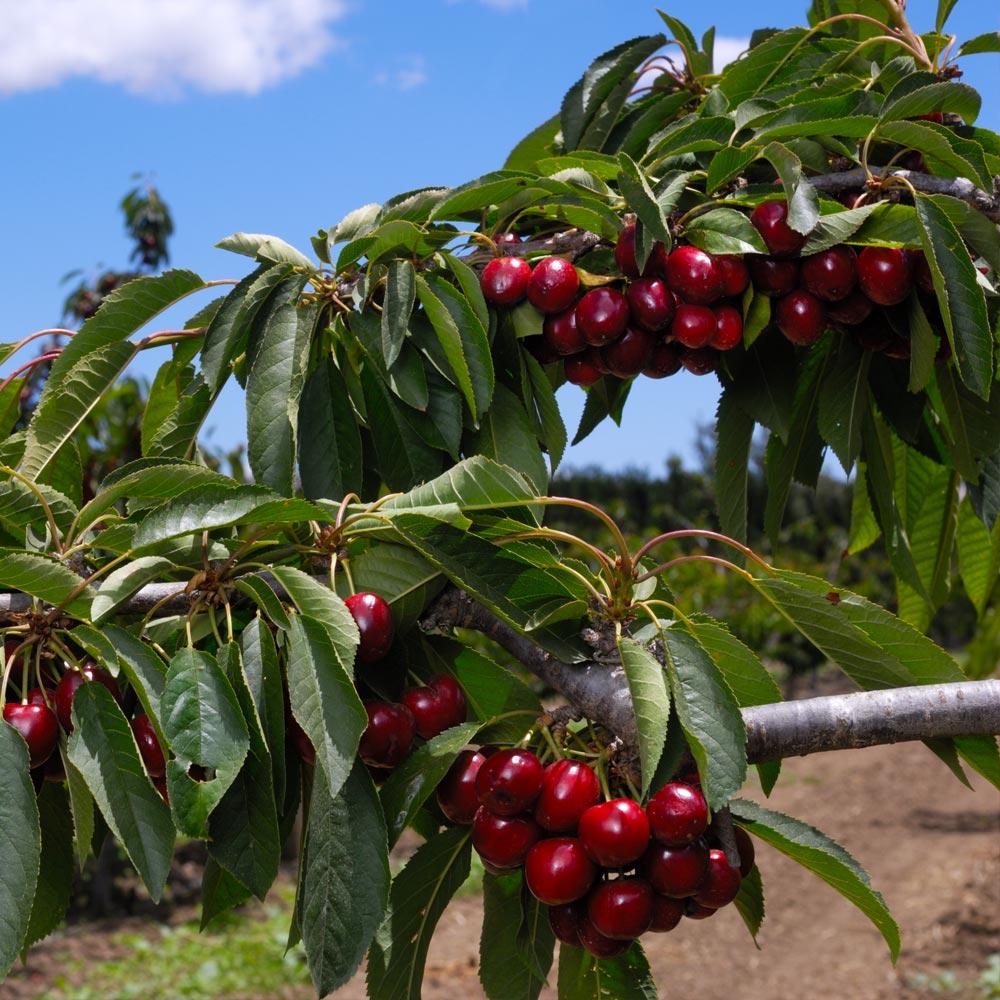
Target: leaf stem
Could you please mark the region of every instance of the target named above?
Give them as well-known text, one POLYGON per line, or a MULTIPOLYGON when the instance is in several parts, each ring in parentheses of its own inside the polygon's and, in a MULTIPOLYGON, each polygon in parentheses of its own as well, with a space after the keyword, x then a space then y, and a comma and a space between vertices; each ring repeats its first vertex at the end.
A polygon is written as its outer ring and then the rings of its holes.
POLYGON ((641 546, 635 556, 636 563, 651 549, 665 541, 691 537, 696 538, 704 538, 719 542, 737 550, 769 572, 772 571, 772 567, 750 547, 724 534, 704 529, 679 529, 658 535, 641 546))
POLYGON ((705 554, 697 554, 678 557, 665 563, 660 564, 649 571, 639 576, 636 580, 637 584, 657 575, 678 565, 691 562, 709 562, 731 570, 749 580, 753 578, 750 573, 731 562, 722 558, 705 554))
POLYGON ((45 499, 38 486, 31 480, 18 471, 8 466, 0 466, 0 471, 7 473, 19 481, 33 493, 42 508, 49 526, 53 544, 57 552, 62 552, 63 541, 50 506, 45 499))

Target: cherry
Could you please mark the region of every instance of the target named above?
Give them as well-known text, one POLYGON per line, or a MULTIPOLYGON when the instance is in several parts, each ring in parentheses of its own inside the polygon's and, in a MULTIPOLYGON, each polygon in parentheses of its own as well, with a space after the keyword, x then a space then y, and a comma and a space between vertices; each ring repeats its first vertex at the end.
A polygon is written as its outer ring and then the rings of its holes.
POLYGON ((606 868, 616 868, 632 863, 642 855, 649 843, 650 831, 646 814, 639 804, 628 798, 619 798, 591 806, 582 813, 578 827, 578 834, 587 852, 596 863, 606 868))
POLYGON ((562 356, 575 355, 585 350, 587 345, 577 324, 575 308, 571 308, 561 313, 546 317, 543 326, 543 335, 547 344, 555 354, 562 356))
POLYGON ((599 348, 589 347, 585 355, 587 361, 592 365, 603 375, 608 375, 610 372, 603 358, 603 351, 599 348))
POLYGON ((862 204, 865 196, 863 192, 846 192, 840 196, 840 200, 847 208, 852 209, 857 207, 862 204))
POLYGON ((705 880, 693 899, 698 905, 717 909, 730 903, 738 894, 741 878, 739 869, 731 865, 724 852, 719 849, 710 849, 708 867, 705 880))
POLYGON ((588 387, 600 380, 604 373, 589 357, 579 356, 567 357, 564 362, 564 371, 567 381, 575 385, 588 387))
POLYGON ((885 356, 897 360, 905 360, 910 358, 912 351, 912 345, 908 339, 897 334, 891 334, 882 350, 885 356))
POLYGON ((498 872, 507 872, 522 866, 531 847, 541 839, 542 832, 531 816, 499 816, 480 806, 475 815, 472 826, 472 844, 485 862, 498 872))
POLYGON ((552 348, 544 335, 536 335, 522 339, 523 346, 536 358, 540 364, 545 365, 549 364, 559 359, 560 355, 555 351, 552 348))
POLYGON ((883 325, 874 320, 870 322, 865 322, 857 326, 853 331, 855 340, 862 349, 880 353, 889 343, 891 338, 891 332, 883 325))
POLYGON ((925 292, 932 295, 935 294, 932 275, 930 268, 925 255, 922 251, 909 251, 908 254, 910 258, 915 280, 919 288, 925 292))
POLYGON ((685 304, 678 306, 671 328, 671 333, 675 340, 688 348, 701 348, 709 344, 717 329, 717 321, 715 313, 708 306, 685 304))
POLYGON ((160 795, 164 802, 169 804, 169 796, 166 779, 163 777, 161 778, 153 779, 152 783, 160 795))
POLYGON ((412 715, 417 733, 422 739, 430 740, 449 727, 449 713, 448 706, 440 697, 436 689, 428 685, 407 689, 403 692, 402 702, 412 715))
POLYGON ((538 757, 530 751, 516 748, 499 751, 488 758, 479 770, 476 779, 476 788, 479 803, 498 816, 512 816, 531 808, 541 791, 544 772, 538 757))
POLYGON ((649 930, 658 933, 664 933, 673 930, 679 923, 684 913, 684 901, 677 899, 673 899, 654 893, 652 919, 649 930))
POLYGON ((805 243, 806 237, 792 229, 787 223, 788 207, 784 199, 762 202, 751 212, 750 221, 758 231, 771 254, 779 256, 797 255, 805 243))
POLYGON ((653 893, 647 882, 635 877, 625 877, 602 883, 595 888, 588 900, 588 916, 597 931, 606 937, 619 940, 633 940, 649 930, 653 913, 653 893))
POLYGON ((360 635, 360 642, 357 652, 357 658, 361 661, 367 663, 378 661, 388 653, 394 639, 394 627, 390 607, 382 597, 374 593, 360 592, 347 597, 345 603, 358 627, 360 635))
POLYGON ((407 756, 411 747, 416 727, 414 717, 405 705, 377 700, 372 700, 365 703, 368 719, 368 724, 360 739, 358 753, 362 760, 370 766, 391 768, 399 765, 407 756))
POLYGON ((747 265, 742 256, 737 254, 728 254, 715 257, 716 266, 722 277, 723 295, 730 298, 741 296, 748 286, 750 281, 747 265))
POLYGON ((773 296, 784 295, 796 288, 799 278, 799 267, 795 261, 780 260, 774 257, 754 255, 749 258, 748 267, 756 289, 766 295, 773 296))
POLYGON ((675 303, 673 295, 664 282, 657 278, 639 278, 631 283, 627 291, 626 296, 632 319, 639 326, 646 330, 657 332, 666 328, 675 313, 675 303))
MULTIPOLYGON (((624 226, 616 243, 615 254, 616 264, 624 275, 634 278, 639 277, 635 246, 636 227, 633 222, 624 226)), ((654 274, 664 274, 667 256, 665 247, 661 242, 655 242, 644 271, 644 276, 650 276, 654 274)))
POLYGON ((870 316, 873 307, 872 302, 861 292, 855 291, 839 302, 830 304, 827 308, 827 315, 830 320, 841 324, 854 326, 863 322, 870 316))
POLYGON ((134 717, 130 724, 143 761, 150 777, 155 779, 165 775, 166 762, 164 753, 154 728, 147 714, 143 713, 134 717))
POLYGON ((666 275, 669 286, 688 302, 703 305, 709 304, 719 298, 724 293, 724 278, 722 272, 717 266, 715 258, 696 247, 687 245, 674 248, 667 259, 666 275))
POLYGON ((532 273, 530 265, 520 257, 498 257, 489 261, 484 268, 480 279, 481 289, 486 300, 495 305, 505 307, 514 306, 523 300, 527 293, 528 283, 532 273))
POLYGON ((529 851, 525 860, 525 879, 529 889, 536 898, 549 905, 559 905, 576 901, 587 894, 597 875, 597 870, 578 839, 570 837, 557 837, 539 841, 529 851))
POLYGON ((702 376, 714 371, 718 364, 718 352, 710 348, 702 348, 702 349, 686 351, 681 357, 681 362, 685 369, 695 375, 702 376))
POLYGON ((462 688, 454 678, 446 674, 440 674, 432 677, 429 682, 429 686, 436 691, 447 712, 447 728, 464 723, 467 716, 467 702, 462 688))
POLYGON ((652 835, 655 839, 668 846, 681 846, 695 842, 707 829, 709 817, 707 802, 699 789, 682 782, 668 782, 651 797, 646 809, 652 835))
POLYGON ((716 912, 716 908, 707 907, 698 903, 692 898, 684 900, 684 916, 690 919, 702 920, 714 916, 716 912))
POLYGON ((505 231, 494 236, 494 242, 499 246, 518 244, 522 242, 521 237, 516 233, 509 231, 505 231))
POLYGON ((618 338, 625 330, 629 317, 629 308, 624 295, 618 290, 606 287, 597 287, 585 293, 576 306, 576 317, 578 326, 586 343, 596 347, 603 346, 618 338))
POLYGON ((573 304, 579 288, 579 276, 574 266, 568 261, 562 258, 553 256, 544 258, 537 263, 532 271, 527 287, 527 295, 530 302, 541 312, 550 314, 563 312, 573 304))
POLYGON ((568 945, 579 947, 580 943, 579 931, 582 920, 586 919, 585 907, 579 903, 570 903, 557 906, 553 906, 548 909, 548 915, 550 926, 557 940, 568 945))
POLYGON ((60 784, 66 780, 66 775, 63 758, 58 751, 54 751, 49 757, 47 761, 41 766, 41 773, 44 781, 56 784, 60 784))
POLYGON ((619 339, 603 348, 602 353, 603 360, 611 373, 621 378, 628 378, 638 375, 646 365, 657 342, 652 334, 637 327, 629 327, 619 339))
POLYGON ((710 346, 718 350, 731 350, 741 342, 743 331, 743 321, 741 312, 732 306, 725 305, 713 307, 716 321, 716 329, 710 341, 710 346))
POLYGON ((584 811, 600 800, 600 785, 596 774, 590 766, 584 763, 561 758, 545 768, 541 792, 535 806, 535 819, 543 829, 553 832, 571 832, 576 830, 580 818, 584 811))
POLYGON ((78 688, 84 683, 94 681, 99 682, 108 689, 118 703, 122 704, 122 698, 116 679, 109 673, 93 663, 86 663, 82 668, 67 670, 62 676, 53 695, 53 705, 60 724, 67 733, 73 730, 71 715, 73 699, 78 688))
POLYGON ((940 124, 944 123, 944 114, 940 110, 916 116, 918 120, 924 120, 935 123, 940 124))
POLYGON ((908 296, 913 284, 913 271, 911 255, 900 249, 887 247, 865 247, 858 258, 857 265, 858 281, 861 289, 869 299, 882 306, 897 304, 908 296))
POLYGON ((755 864, 755 850, 753 840, 742 827, 734 827, 733 831, 737 849, 740 859, 739 871, 742 878, 746 878, 752 870, 755 864))
POLYGON ((674 345, 666 344, 658 344, 654 349, 642 373, 648 377, 658 379, 670 376, 676 373, 681 368, 681 359, 679 351, 674 345))
POLYGON ((630 940, 618 940, 609 938, 599 932, 589 917, 584 916, 579 922, 578 931, 579 944, 592 955, 600 959, 608 959, 616 957, 624 953, 632 945, 630 940))
POLYGON ((51 755, 58 741, 59 727, 56 715, 45 704, 32 704, 11 702, 3 706, 3 719, 21 735, 28 747, 31 768, 37 767, 45 763, 51 755))
POLYGON ((641 862, 641 872, 659 894, 675 898, 684 898, 697 892, 706 877, 709 856, 707 847, 700 841, 686 846, 672 848, 656 843, 650 845, 641 862))
POLYGON ((800 274, 803 285, 808 291, 825 302, 835 302, 846 298, 853 290, 857 281, 857 273, 856 266, 857 256, 854 250, 844 245, 839 245, 805 258, 802 263, 800 274))
POLYGON ((820 338, 826 326, 825 310, 819 300, 806 291, 797 290, 778 300, 776 311, 777 326, 789 341, 800 346, 808 346, 820 338))
POLYGON ((291 738, 302 761, 310 766, 315 763, 316 755, 315 749, 309 738, 292 713, 290 707, 286 711, 286 729, 291 738))
POLYGON ((479 806, 475 785, 476 775, 487 757, 477 750, 463 750, 458 755, 447 773, 438 786, 436 796, 438 804, 445 816, 453 823, 461 825, 471 824, 479 806))

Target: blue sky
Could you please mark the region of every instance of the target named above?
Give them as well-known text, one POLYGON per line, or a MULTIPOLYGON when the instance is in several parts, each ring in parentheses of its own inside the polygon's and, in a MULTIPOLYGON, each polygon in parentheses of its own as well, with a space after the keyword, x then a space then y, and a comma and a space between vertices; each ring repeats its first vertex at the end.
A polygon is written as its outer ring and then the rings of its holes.
MULTIPOLYGON (((56 322, 63 292, 57 280, 72 268, 122 265, 129 250, 115 205, 137 171, 153 176, 174 213, 173 263, 213 278, 242 276, 246 260, 211 248, 220 237, 237 230, 274 233, 307 250, 309 235, 361 204, 429 184, 457 184, 499 166, 514 143, 557 108, 563 93, 593 57, 625 38, 657 32, 662 27, 652 3, 587 0, 285 0, 48 0, 44 19, 31 14, 28 3, 0 8, 0 114, 6 154, 0 160, 0 289, 4 304, 3 342, 56 322)), ((566 455, 571 465, 638 466, 657 472, 671 453, 693 462, 693 429, 713 415, 717 392, 715 378, 683 375, 661 382, 638 380, 621 429, 605 426, 566 455)), ((675 0, 667 9, 700 33, 714 21, 723 37, 742 40, 756 27, 802 23, 804 3, 774 0, 765 7, 746 3, 675 0)), ((979 122, 1000 129, 1000 56, 975 56, 965 61, 966 79, 993 100, 979 122)), ((232 391, 209 419, 212 439, 227 445, 243 438, 242 400, 232 391)), ((948 26, 962 39, 1000 27, 1000 8, 991 21, 981 14, 989 4, 960 0, 948 26)), ((930 28, 935 2, 912 0, 908 10, 915 27, 930 28)), ((583 393, 568 387, 561 396, 571 433, 582 405, 583 393)))

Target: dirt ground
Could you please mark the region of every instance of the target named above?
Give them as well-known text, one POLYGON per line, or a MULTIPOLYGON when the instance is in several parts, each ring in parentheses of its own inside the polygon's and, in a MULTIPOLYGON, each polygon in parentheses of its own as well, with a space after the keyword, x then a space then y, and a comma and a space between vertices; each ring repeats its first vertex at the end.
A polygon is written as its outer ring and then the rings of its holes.
MULTIPOLYGON (((974 982, 1000 947, 1000 795, 982 780, 974 780, 974 792, 961 787, 923 747, 912 744, 828 754, 790 761, 768 805, 812 823, 845 845, 870 871, 874 886, 882 892, 901 927, 904 951, 895 970, 879 934, 863 916, 826 885, 765 845, 758 845, 758 862, 764 878, 767 914, 757 951, 732 907, 707 922, 684 922, 670 935, 650 935, 643 939, 664 998, 709 1000, 925 1000, 942 995, 940 987, 917 985, 920 978, 951 972, 963 983, 974 982)), ((459 898, 445 913, 431 947, 423 991, 426 1000, 481 997, 476 968, 481 912, 478 898, 459 898)), ((28 969, 0 990, 2 998, 44 997, 45 970, 58 965, 60 949, 84 950, 95 958, 108 956, 101 927, 93 927, 44 943, 32 952, 28 969)), ((337 994, 339 1000, 361 1000, 365 994, 361 975, 337 994)), ((968 989, 946 993, 957 1000, 977 1000, 985 994, 968 989)), ((131 922, 115 921, 116 930, 131 922)))

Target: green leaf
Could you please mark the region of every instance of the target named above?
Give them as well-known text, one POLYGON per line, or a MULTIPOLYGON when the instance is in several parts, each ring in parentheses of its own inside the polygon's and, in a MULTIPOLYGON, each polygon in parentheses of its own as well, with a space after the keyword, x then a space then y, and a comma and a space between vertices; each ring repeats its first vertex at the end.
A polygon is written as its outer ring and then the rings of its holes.
POLYGON ((240 645, 244 670, 244 680, 251 694, 270 755, 273 787, 276 801, 283 801, 285 793, 285 769, 284 765, 285 721, 284 682, 273 637, 270 629, 258 615, 249 622, 240 635, 240 645))
POLYGON ((425 961, 431 938, 438 921, 448 903, 469 875, 471 850, 469 828, 455 827, 441 833, 425 843, 417 850, 394 880, 391 888, 388 915, 379 929, 369 954, 367 972, 368 995, 373 1000, 420 1000, 425 961))
POLYGON ((505 170, 518 171, 533 170, 538 161, 552 152, 556 136, 560 127, 560 116, 556 114, 535 128, 519 142, 509 154, 503 166, 505 170))
POLYGON ((20 591, 49 604, 60 605, 68 601, 66 608, 69 614, 83 618, 87 618, 94 592, 88 585, 78 595, 70 600, 71 595, 80 588, 83 582, 81 578, 61 562, 47 556, 10 549, 0 549, 0 589, 11 591, 20 591))
MULTIPOLYGON (((49 528, 44 509, 37 494, 41 493, 52 514, 57 527, 64 535, 76 513, 76 507, 69 498, 47 485, 33 483, 34 489, 12 476, 0 481, 0 523, 11 535, 22 536, 29 525, 37 535, 44 537, 49 528)), ((5 466, 0 468, 0 475, 10 475, 5 466)))
POLYGON ((816 226, 810 234, 801 252, 803 257, 819 253, 851 238, 868 221, 876 222, 879 214, 892 207, 886 201, 862 205, 856 208, 837 211, 821 216, 816 226))
POLYGON ((779 175, 788 203, 787 224, 798 233, 809 234, 816 225, 820 217, 818 199, 815 189, 802 174, 802 163, 798 156, 782 143, 771 142, 762 151, 762 157, 770 161, 779 175))
POLYGON ((567 443, 567 433, 551 383, 543 368, 535 358, 526 352, 522 352, 521 356, 527 371, 532 391, 534 404, 537 410, 542 430, 541 437, 549 456, 551 473, 554 474, 563 457, 567 443))
POLYGON ((220 249, 271 262, 286 264, 305 269, 310 272, 316 270, 313 261, 279 237, 261 234, 238 232, 219 241, 215 246, 220 249))
POLYGON ((42 840, 39 869, 30 918, 23 942, 22 950, 46 937, 63 922, 69 905, 74 873, 73 828, 67 791, 62 785, 46 782, 39 793, 37 799, 42 840))
POLYGON ((914 295, 909 298, 908 324, 910 333, 910 373, 907 388, 910 393, 917 393, 926 388, 934 373, 938 342, 918 296, 914 295))
POLYGON ((381 322, 382 351, 386 366, 391 367, 399 356, 408 328, 409 318, 415 304, 416 284, 416 273, 412 263, 406 260, 398 260, 390 262, 386 275, 386 285, 381 322))
POLYGON ((731 804, 732 815, 749 833, 773 846, 820 877, 861 910, 878 928, 889 947, 893 963, 898 956, 900 946, 899 931, 880 894, 871 888, 868 874, 841 846, 814 828, 791 817, 769 810, 747 800, 734 800, 731 804))
POLYGON ((719 669, 697 637, 687 626, 676 624, 660 630, 674 704, 704 786, 706 798, 712 811, 721 808, 740 787, 746 775, 745 731, 738 705, 719 669))
POLYGON ((905 79, 886 96, 880 117, 883 122, 915 118, 937 111, 954 113, 965 119, 968 124, 972 124, 978 116, 981 105, 981 97, 973 87, 955 82, 935 82, 912 90, 905 79))
POLYGON ((467 453, 484 455, 501 465, 505 465, 525 476, 540 494, 546 491, 548 483, 548 472, 533 429, 522 404, 515 394, 505 386, 501 384, 496 386, 493 403, 488 413, 483 416, 479 430, 469 436, 467 453))
POLYGON ((749 254, 766 252, 766 247, 758 232, 743 213, 730 208, 717 208, 695 217, 684 229, 688 241, 704 251, 714 254, 749 254))
POLYGON ((877 132, 878 137, 918 151, 928 157, 938 161, 951 171, 957 177, 963 177, 981 185, 990 184, 982 173, 961 151, 963 143, 949 127, 924 122, 904 121, 881 122, 877 132))
POLYGON ((597 959, 582 948, 560 946, 558 976, 558 993, 560 1000, 657 1000, 659 995, 647 960, 640 944, 635 941, 623 955, 612 959, 597 959))
POLYGON ((28 929, 40 866, 41 841, 38 804, 29 774, 29 756, 27 746, 17 731, 6 722, 0 725, 0 844, 5 862, 0 868, 0 978, 4 978, 19 955, 28 929))
POLYGON ((338 796, 330 797, 329 782, 320 777, 313 782, 301 874, 299 920, 313 983, 319 996, 325 996, 346 983, 358 968, 382 920, 388 902, 390 880, 385 825, 374 786, 363 764, 357 761, 338 796))
POLYGON ((734 635, 723 622, 696 618, 691 620, 691 630, 696 638, 709 654, 721 672, 725 681, 740 707, 746 707, 777 702, 782 700, 780 689, 755 652, 734 635))
POLYGON ((716 504, 721 532, 741 541, 747 541, 748 469, 755 421, 739 406, 730 390, 725 389, 720 397, 716 415, 716 452, 714 462, 714 483, 716 504))
MULTIPOLYGON (((144 709, 156 726, 161 714, 160 703, 166 681, 167 666, 150 646, 130 632, 113 624, 104 624, 98 633, 111 648, 119 668, 137 695, 144 709)), ((74 636, 82 641, 85 630, 78 627, 74 632, 74 636)))
POLYGON ((69 759, 67 754, 63 753, 63 761, 67 777, 67 786, 73 823, 74 847, 78 865, 82 869, 91 853, 95 826, 94 815, 94 800, 83 777, 69 759))
POLYGON ((235 908, 250 899, 252 894, 224 869, 210 857, 206 860, 203 870, 201 886, 202 906, 200 930, 204 931, 217 917, 235 908))
POLYGON ((174 568, 170 560, 156 556, 146 556, 128 562, 116 569, 103 580, 91 606, 91 619, 96 623, 111 616, 116 609, 147 583, 161 578, 174 568))
POLYGON ((765 903, 761 875, 756 864, 747 876, 741 880, 739 891, 734 901, 735 906, 748 929, 755 943, 765 917, 765 903))
POLYGON ((154 901, 159 901, 169 873, 174 843, 174 829, 168 809, 148 778, 128 722, 109 691, 101 684, 84 684, 76 691, 72 706, 73 732, 69 738, 68 757, 72 765, 80 772, 110 829, 121 843, 154 901))
POLYGON ((991 53, 1000 52, 1000 31, 984 33, 962 43, 957 54, 963 56, 972 54, 991 53))
POLYGON ((634 705, 642 779, 641 793, 644 798, 648 790, 664 747, 670 710, 670 697, 666 676, 660 663, 644 646, 632 639, 626 637, 618 640, 618 649, 634 705))
POLYGON ((871 352, 861 350, 851 337, 844 337, 831 366, 820 384, 818 397, 817 426, 824 440, 831 445, 845 471, 849 473, 861 449, 862 431, 869 404, 868 383, 871 352))
MULTIPOLYGON (((628 206, 638 217, 646 232, 669 248, 672 240, 665 211, 657 200, 648 178, 644 173, 626 153, 619 153, 618 160, 620 171, 617 179, 619 188, 628 206)), ((645 266, 648 252, 638 263, 641 271, 645 266)))
POLYGON ((968 498, 964 498, 959 506, 957 540, 959 570, 965 590, 980 616, 984 614, 1000 574, 1000 521, 994 523, 992 532, 988 531, 983 523, 976 515, 968 498))

